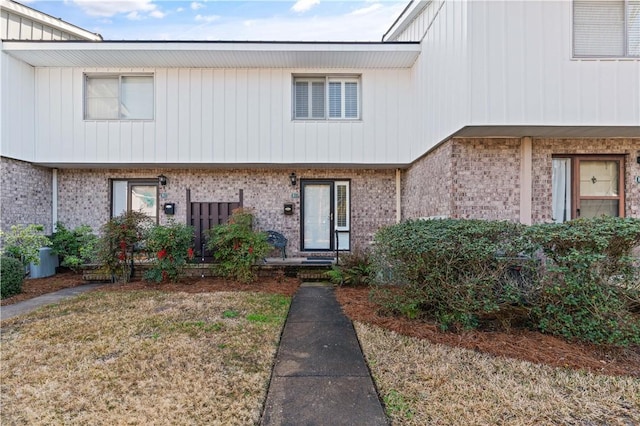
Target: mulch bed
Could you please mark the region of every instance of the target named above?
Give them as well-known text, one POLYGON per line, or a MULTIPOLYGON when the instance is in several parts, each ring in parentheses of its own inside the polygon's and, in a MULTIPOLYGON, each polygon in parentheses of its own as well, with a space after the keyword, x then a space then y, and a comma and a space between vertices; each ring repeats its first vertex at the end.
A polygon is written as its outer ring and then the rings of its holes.
POLYGON ((587 370, 595 373, 609 375, 623 375, 640 377, 640 347, 622 348, 600 347, 588 344, 568 342, 562 339, 532 331, 514 329, 509 333, 493 331, 469 331, 458 333, 443 333, 433 324, 397 317, 390 317, 379 315, 377 306, 369 300, 369 290, 365 288, 337 288, 336 295, 350 319, 392 330, 400 334, 418 338, 441 344, 460 347, 497 356, 520 359, 540 364, 545 364, 553 366, 587 370))
MULTIPOLYGON (((404 335, 415 337, 446 345, 461 347, 493 355, 526 360, 536 363, 575 369, 584 369, 598 374, 615 375, 626 375, 640 378, 640 347, 622 348, 610 348, 578 343, 572 343, 552 336, 530 331, 513 329, 510 333, 494 331, 472 331, 457 333, 443 333, 433 324, 397 317, 380 316, 378 307, 369 300, 369 292, 367 288, 351 288, 341 287, 336 290, 337 299, 350 319, 392 330, 404 335)), ((252 291, 281 294, 291 296, 295 293, 299 285, 298 279, 281 276, 260 278, 256 284, 243 284, 212 277, 184 279, 177 283, 167 283, 157 284, 139 280, 124 284, 108 284, 100 288, 101 291, 158 290, 170 292, 175 291, 194 293, 225 291, 252 291)), ((23 293, 0 301, 3 306, 32 298, 39 295, 83 284, 82 275, 71 272, 64 272, 48 278, 32 279, 25 280, 23 284, 23 293)))

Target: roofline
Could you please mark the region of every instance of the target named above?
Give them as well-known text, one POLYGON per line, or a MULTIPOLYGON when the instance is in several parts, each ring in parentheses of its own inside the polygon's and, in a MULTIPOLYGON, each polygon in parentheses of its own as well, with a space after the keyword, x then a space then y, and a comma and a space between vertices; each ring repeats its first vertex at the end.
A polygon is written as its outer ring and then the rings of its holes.
MULTIPOLYGON (((380 46, 393 45, 418 45, 419 41, 390 41, 386 42, 378 41, 295 41, 235 40, 135 40, 102 40, 101 38, 99 45, 120 44, 198 44, 204 45, 227 44, 233 44, 248 45, 252 44, 263 45, 341 45, 363 45, 376 45, 380 46)), ((2 39, 3 43, 48 44, 64 43, 66 45, 95 43, 91 40, 26 40, 2 39)))
POLYGON ((433 2, 433 0, 410 0, 410 1, 405 8, 382 37, 382 42, 398 42, 396 41, 386 41, 386 39, 398 37, 397 36, 401 33, 409 26, 416 16, 420 14, 423 10, 433 2))
POLYGON ((12 0, 0 0, 0 8, 25 17, 31 19, 35 20, 41 23, 56 27, 64 31, 77 36, 85 38, 91 41, 99 41, 103 40, 101 35, 90 31, 65 21, 33 8, 21 4, 12 0))

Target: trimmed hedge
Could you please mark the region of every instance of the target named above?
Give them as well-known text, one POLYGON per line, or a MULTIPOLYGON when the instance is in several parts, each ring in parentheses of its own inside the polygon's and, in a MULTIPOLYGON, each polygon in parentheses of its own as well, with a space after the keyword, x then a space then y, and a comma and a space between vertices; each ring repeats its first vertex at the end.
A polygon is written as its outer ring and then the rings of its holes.
POLYGON ((640 343, 640 316, 631 310, 639 302, 640 281, 638 260, 631 257, 631 250, 640 244, 640 220, 603 217, 594 219, 583 219, 562 224, 542 224, 529 227, 509 222, 474 220, 413 220, 381 229, 376 235, 371 265, 375 285, 372 291, 372 298, 390 313, 409 317, 434 319, 445 329, 473 328, 486 325, 509 327, 514 323, 572 339, 602 344, 626 345, 640 343))
POLYGON ((25 270, 21 261, 17 259, 9 257, 2 257, 0 260, 0 296, 2 299, 21 293, 25 270))

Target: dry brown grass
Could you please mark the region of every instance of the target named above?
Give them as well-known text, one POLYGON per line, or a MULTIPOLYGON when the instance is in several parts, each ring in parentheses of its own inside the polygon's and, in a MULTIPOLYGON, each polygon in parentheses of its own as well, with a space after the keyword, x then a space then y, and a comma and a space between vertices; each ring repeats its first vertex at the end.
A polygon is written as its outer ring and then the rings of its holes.
POLYGON ((108 425, 131 424, 225 424, 253 424, 259 419, 278 342, 290 299, 282 295, 226 292, 197 294, 133 291, 92 293, 58 305, 45 308, 30 315, 2 322, 1 378, 2 424, 75 424, 108 425))
POLYGON ((529 362, 492 356, 464 349, 435 344, 428 341, 404 336, 381 328, 356 322, 355 326, 364 352, 393 424, 402 425, 599 425, 640 425, 640 380, 636 378, 606 376, 534 364, 529 362))

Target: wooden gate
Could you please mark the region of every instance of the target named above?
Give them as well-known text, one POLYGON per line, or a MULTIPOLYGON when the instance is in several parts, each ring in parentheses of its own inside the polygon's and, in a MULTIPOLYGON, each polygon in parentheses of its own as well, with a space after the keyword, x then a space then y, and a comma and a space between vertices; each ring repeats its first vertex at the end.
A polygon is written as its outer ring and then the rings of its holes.
POLYGON ((206 249, 205 231, 216 225, 226 223, 229 216, 231 216, 233 210, 243 206, 243 190, 239 189, 239 201, 235 202, 191 202, 190 189, 187 189, 187 224, 193 226, 195 235, 194 246, 200 261, 209 262, 213 259, 211 252, 206 249))

